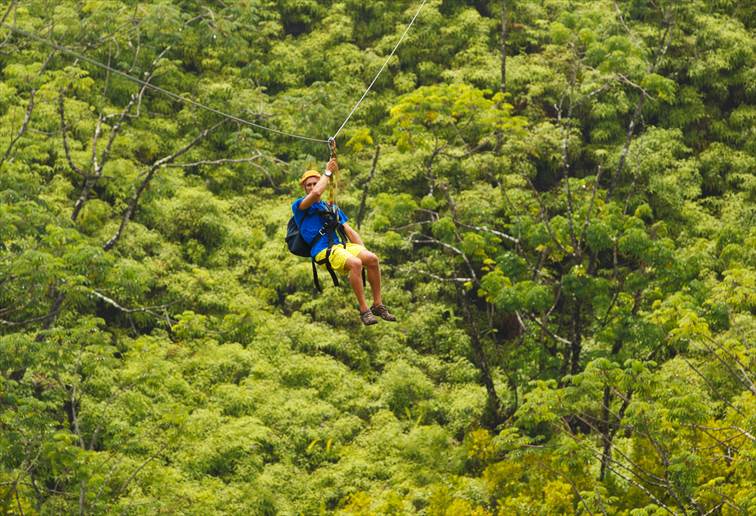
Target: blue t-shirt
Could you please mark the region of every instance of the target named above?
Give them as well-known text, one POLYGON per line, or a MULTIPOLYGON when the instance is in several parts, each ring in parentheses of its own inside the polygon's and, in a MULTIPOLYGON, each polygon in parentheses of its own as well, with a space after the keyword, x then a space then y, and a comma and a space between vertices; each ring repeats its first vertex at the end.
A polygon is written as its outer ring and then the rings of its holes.
MULTIPOLYGON (((300 210, 299 206, 305 197, 299 197, 292 205, 292 209, 296 224, 299 228, 300 234, 307 242, 313 242, 311 248, 311 256, 314 257, 320 252, 328 247, 328 236, 324 235, 316 239, 316 236, 325 223, 325 219, 316 212, 320 211, 324 211, 328 209, 328 205, 323 200, 314 203, 306 210, 300 210)), ((339 222, 342 224, 348 221, 348 219, 341 209, 338 209, 339 222)), ((333 238, 334 244, 342 243, 338 236, 338 232, 334 232, 333 238)))

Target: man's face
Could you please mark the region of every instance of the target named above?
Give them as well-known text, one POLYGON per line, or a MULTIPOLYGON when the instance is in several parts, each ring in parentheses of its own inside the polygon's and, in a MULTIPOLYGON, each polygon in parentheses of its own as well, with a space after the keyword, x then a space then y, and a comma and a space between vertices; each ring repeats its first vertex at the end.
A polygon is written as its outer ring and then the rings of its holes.
POLYGON ((309 177, 311 178, 307 178, 303 185, 306 194, 309 194, 318 182, 320 180, 316 177, 309 177))

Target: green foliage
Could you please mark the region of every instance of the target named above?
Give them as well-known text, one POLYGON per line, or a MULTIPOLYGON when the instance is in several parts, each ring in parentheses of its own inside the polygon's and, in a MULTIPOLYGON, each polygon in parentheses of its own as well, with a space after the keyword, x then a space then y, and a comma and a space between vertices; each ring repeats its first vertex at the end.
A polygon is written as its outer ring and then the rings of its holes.
MULTIPOLYGON (((381 259, 384 299, 401 322, 362 328, 348 287, 313 293, 309 263, 288 254, 282 239, 302 168, 322 168, 325 146, 228 122, 199 138, 219 118, 38 43, 0 28, 0 512, 11 514, 588 514, 748 514, 756 512, 754 457, 756 341, 756 139, 754 11, 746 1, 435 1, 427 3, 398 51, 339 137, 339 203, 354 221, 365 194, 363 240, 381 259)), ((277 129, 322 138, 335 132, 402 35, 419 2, 333 0, 158 2, 35 0, 3 3, 0 14, 8 22, 190 99, 277 129)))

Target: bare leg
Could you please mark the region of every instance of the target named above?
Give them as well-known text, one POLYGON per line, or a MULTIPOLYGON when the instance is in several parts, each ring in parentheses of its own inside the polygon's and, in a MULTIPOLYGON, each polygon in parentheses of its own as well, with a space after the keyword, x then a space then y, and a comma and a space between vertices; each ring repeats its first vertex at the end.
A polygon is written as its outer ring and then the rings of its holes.
POLYGON ((348 271, 348 279, 353 290, 358 300, 360 313, 362 313, 368 310, 368 307, 365 300, 364 289, 362 282, 361 274, 363 266, 360 259, 353 257, 349 257, 346 262, 345 266, 348 271))
POLYGON ((360 252, 357 256, 360 260, 363 266, 367 268, 367 278, 371 288, 373 299, 373 306, 378 306, 382 304, 381 287, 381 275, 378 256, 371 252, 366 250, 360 252))

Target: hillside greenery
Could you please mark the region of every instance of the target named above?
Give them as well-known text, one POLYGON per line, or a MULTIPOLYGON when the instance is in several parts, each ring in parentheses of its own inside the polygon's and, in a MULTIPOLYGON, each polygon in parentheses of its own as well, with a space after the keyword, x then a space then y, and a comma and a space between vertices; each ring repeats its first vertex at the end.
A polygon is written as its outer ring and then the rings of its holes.
POLYGON ((338 202, 382 262, 385 301, 401 322, 362 327, 348 286, 314 292, 309 261, 290 255, 282 241, 301 172, 322 167, 329 156, 326 145, 263 131, 156 92, 19 32, 30 33, 193 101, 278 130, 323 140, 335 132, 379 69, 421 3, 417 0, 223 0, 1 0, 0 29, 0 506, 5 514, 365 514, 490 515, 498 514, 747 515, 756 509, 756 4, 731 0, 429 0, 372 91, 337 139, 340 164, 338 202))

